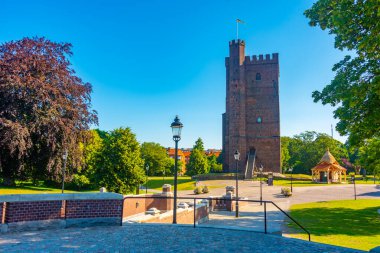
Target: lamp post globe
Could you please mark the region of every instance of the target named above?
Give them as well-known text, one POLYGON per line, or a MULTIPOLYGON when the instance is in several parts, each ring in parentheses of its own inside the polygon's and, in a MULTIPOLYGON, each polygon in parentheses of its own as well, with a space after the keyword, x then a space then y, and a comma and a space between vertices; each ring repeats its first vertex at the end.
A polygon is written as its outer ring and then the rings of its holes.
POLYGON ((236 170, 235 174, 236 182, 236 200, 235 198, 236 207, 235 205, 236 212, 235 216, 238 217, 239 217, 239 203, 238 198, 239 200, 238 193, 238 171, 239 163, 238 165, 240 158, 240 154, 238 150, 236 150, 234 154, 234 158, 236 162, 236 170))
POLYGON ((177 216, 177 181, 178 167, 177 169, 178 163, 178 142, 180 141, 181 137, 181 131, 183 127, 183 125, 180 121, 179 117, 177 115, 171 125, 173 137, 173 139, 175 142, 175 154, 174 179, 174 199, 173 218, 173 224, 176 224, 177 222, 176 218, 177 216))
POLYGON ((241 160, 240 159, 240 154, 238 150, 236 150, 234 154, 234 157, 235 161, 241 160))

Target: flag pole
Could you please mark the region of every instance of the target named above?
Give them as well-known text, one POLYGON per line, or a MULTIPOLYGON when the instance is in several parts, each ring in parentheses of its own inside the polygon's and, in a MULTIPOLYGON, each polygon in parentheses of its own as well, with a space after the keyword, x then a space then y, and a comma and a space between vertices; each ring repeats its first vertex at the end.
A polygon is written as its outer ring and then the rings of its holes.
POLYGON ((237 18, 236 23, 236 37, 238 41, 238 25, 239 23, 237 18))

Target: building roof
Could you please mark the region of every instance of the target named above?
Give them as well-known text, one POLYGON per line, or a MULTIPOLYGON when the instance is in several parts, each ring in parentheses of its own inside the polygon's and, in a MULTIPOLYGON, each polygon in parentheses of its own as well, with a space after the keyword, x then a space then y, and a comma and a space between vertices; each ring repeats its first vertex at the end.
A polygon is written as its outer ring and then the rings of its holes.
POLYGON ((335 158, 329 151, 329 149, 327 149, 327 150, 323 156, 322 157, 320 161, 315 167, 310 170, 314 171, 315 170, 320 171, 337 170, 341 170, 346 171, 346 168, 343 167, 339 165, 339 164, 335 158))
POLYGON ((209 149, 205 151, 205 154, 208 156, 216 155, 214 156, 219 157, 220 153, 221 155, 222 150, 213 149, 209 149))
MULTIPOLYGON (((175 154, 175 149, 173 148, 168 148, 167 151, 169 156, 174 156, 175 154)), ((178 149, 178 156, 184 156, 183 151, 180 149, 178 149)))
POLYGON ((182 150, 183 153, 185 157, 190 157, 191 153, 191 150, 182 150))
POLYGON ((339 164, 336 160, 334 156, 329 152, 329 149, 327 149, 327 150, 321 159, 319 163, 325 162, 329 164, 339 164))

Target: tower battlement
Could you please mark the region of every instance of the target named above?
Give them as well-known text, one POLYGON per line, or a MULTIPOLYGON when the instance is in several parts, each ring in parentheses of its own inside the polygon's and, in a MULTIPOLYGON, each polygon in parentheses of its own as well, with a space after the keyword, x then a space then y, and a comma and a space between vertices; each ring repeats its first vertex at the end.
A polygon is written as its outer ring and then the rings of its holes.
POLYGON ((267 54, 266 53, 265 58, 263 54, 250 56, 245 56, 244 64, 257 64, 274 63, 278 63, 278 53, 275 53, 271 54, 267 54))
POLYGON ((229 41, 229 45, 232 46, 245 45, 245 41, 243 40, 238 39, 236 40, 229 41))

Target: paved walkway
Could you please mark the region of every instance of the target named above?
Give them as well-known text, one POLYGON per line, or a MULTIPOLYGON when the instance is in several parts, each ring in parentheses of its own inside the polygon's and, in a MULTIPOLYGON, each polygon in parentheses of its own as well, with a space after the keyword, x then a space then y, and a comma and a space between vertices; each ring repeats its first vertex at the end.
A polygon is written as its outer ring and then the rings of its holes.
MULTIPOLYGON (((265 232, 265 223, 263 205, 258 204, 252 204, 240 207, 239 210, 239 218, 235 217, 236 213, 228 211, 218 211, 212 212, 209 216, 209 221, 208 221, 199 225, 205 227, 227 227, 239 229, 243 229, 261 232, 265 232)), ((268 204, 267 207, 267 232, 270 233, 280 234, 281 236, 283 223, 285 217, 277 208, 272 205, 268 204)))
MULTIPOLYGON (((268 186, 263 183, 263 200, 274 201, 277 205, 282 203, 281 208, 285 208, 286 210, 293 204, 322 201, 343 200, 354 199, 354 186, 351 184, 347 184, 324 186, 297 187, 293 187, 293 196, 289 198, 286 198, 280 194, 282 186, 268 186)), ((241 180, 239 183, 239 197, 247 197, 256 200, 260 199, 260 185, 258 181, 245 181, 241 180)), ((358 199, 363 198, 369 198, 380 199, 380 187, 372 184, 364 185, 360 185, 356 185, 357 197, 358 199)), ((210 192, 208 194, 196 195, 191 191, 180 191, 178 196, 204 197, 211 196, 220 196, 225 194, 225 188, 213 188, 209 187, 210 192)), ((217 180, 209 181, 202 181, 201 184, 210 186, 215 185, 231 185, 235 186, 235 180, 217 180)))
POLYGON ((75 228, 56 230, 50 230, 34 232, 27 232, 4 234, 0 235, 0 252, 5 252, 9 253, 18 252, 26 252, 30 253, 35 252, 263 252, 282 253, 295 252, 299 253, 306 252, 332 252, 336 253, 347 252, 364 252, 362 251, 293 239, 253 232, 223 229, 207 228, 194 228, 187 226, 159 225, 129 225, 122 227, 103 227, 75 228))

